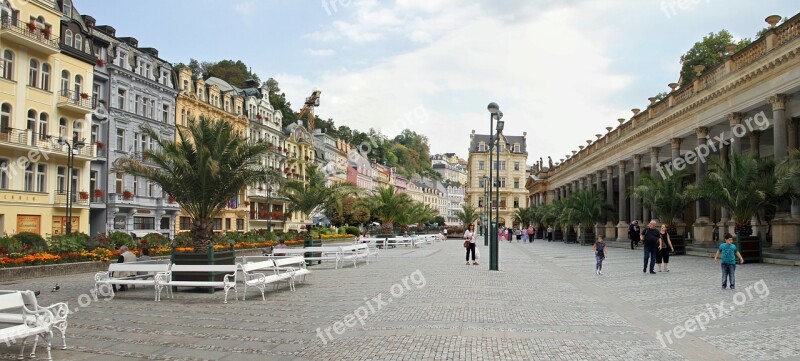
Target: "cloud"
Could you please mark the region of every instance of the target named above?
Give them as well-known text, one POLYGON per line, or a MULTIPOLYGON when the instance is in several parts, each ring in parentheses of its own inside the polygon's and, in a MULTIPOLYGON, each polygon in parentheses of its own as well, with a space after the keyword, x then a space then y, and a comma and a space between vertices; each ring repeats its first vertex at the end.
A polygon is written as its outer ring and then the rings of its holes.
POLYGON ((305 49, 304 52, 309 55, 317 57, 326 57, 331 56, 335 54, 335 51, 331 49, 305 49))

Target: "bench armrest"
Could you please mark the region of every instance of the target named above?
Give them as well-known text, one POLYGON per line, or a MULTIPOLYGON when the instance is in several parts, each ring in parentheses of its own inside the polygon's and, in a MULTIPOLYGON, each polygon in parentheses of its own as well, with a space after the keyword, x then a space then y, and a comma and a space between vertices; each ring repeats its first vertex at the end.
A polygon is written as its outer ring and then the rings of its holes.
POLYGON ((237 281, 237 274, 235 273, 231 274, 226 274, 224 277, 223 282, 226 284, 233 284, 235 285, 237 281), (231 279, 232 277, 232 281, 231 279))
POLYGON ((244 273, 245 279, 245 281, 261 280, 266 279, 266 275, 263 273, 254 272, 252 273, 244 273))
POLYGON ((55 316, 49 309, 45 308, 41 308, 34 310, 29 309, 23 305, 23 314, 26 316, 30 315, 34 317, 24 317, 25 324, 30 327, 45 327, 49 329, 52 327, 53 323, 57 321, 55 316))
POLYGON ((171 274, 170 270, 165 272, 157 272, 155 276, 154 275, 154 279, 156 286, 167 284, 171 281, 171 274))
POLYGON ((106 281, 107 280, 111 278, 111 272, 107 271, 101 271, 103 272, 98 272, 94 275, 95 281, 96 282, 106 281))
POLYGON ((69 314, 68 304, 64 302, 58 302, 46 307, 38 306, 42 309, 46 309, 50 311, 57 320, 65 320, 69 314))

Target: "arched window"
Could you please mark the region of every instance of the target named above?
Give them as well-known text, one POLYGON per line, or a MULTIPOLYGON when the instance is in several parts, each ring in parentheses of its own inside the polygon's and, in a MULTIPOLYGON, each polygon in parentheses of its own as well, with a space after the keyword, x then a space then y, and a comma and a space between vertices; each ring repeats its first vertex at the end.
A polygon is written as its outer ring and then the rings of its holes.
POLYGON ((63 117, 59 119, 59 137, 66 138, 67 132, 67 122, 66 118, 63 118, 63 117))
POLYGON ((71 18, 72 16, 72 8, 71 1, 69 0, 64 0, 63 3, 63 12, 66 17, 71 18))
POLYGON ((3 62, 2 77, 9 80, 13 80, 14 53, 10 50, 5 50, 3 53, 3 62))
POLYGON ((45 140, 47 138, 48 134, 48 126, 49 118, 48 114, 43 112, 39 116, 38 132, 40 141, 41 140, 45 140))
POLYGON ((44 63, 42 64, 41 73, 41 83, 40 85, 42 90, 50 91, 50 78, 51 68, 49 64, 48 63, 44 63))
POLYGON ((27 117, 27 125, 26 129, 34 133, 34 139, 36 138, 35 135, 36 129, 37 117, 38 115, 36 111, 32 109, 31 108, 28 112, 27 117))
POLYGON ((69 95, 70 85, 70 75, 69 71, 65 70, 62 70, 61 77, 61 90, 62 96, 67 96, 69 95))
POLYGON ((39 71, 39 62, 35 59, 30 59, 29 74, 29 79, 28 86, 35 87, 36 87, 38 83, 39 71))
POLYGON ((73 129, 72 135, 72 139, 82 139, 80 135, 82 131, 82 126, 83 122, 80 120, 74 120, 72 125, 73 129))
POLYGON ((80 94, 82 93, 82 81, 83 79, 81 75, 76 75, 74 81, 74 88, 75 96, 80 98, 80 94))
POLYGON ((0 107, 0 134, 7 133, 7 128, 10 128, 11 122, 12 106, 8 103, 3 103, 0 107))
POLYGON ((71 30, 69 29, 68 28, 65 32, 64 43, 69 46, 72 46, 73 42, 73 34, 71 30))
POLYGON ((81 35, 76 33, 74 37, 74 48, 80 51, 82 51, 83 45, 83 39, 81 35))

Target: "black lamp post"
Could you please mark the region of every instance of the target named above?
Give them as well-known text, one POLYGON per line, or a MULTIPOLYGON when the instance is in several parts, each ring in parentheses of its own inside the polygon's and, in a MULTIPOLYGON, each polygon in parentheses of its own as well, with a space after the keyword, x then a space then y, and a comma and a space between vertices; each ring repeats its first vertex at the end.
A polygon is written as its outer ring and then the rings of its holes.
MULTIPOLYGON (((497 167, 496 168, 496 192, 495 197, 498 203, 495 215, 495 222, 499 223, 500 193, 500 188, 501 184, 500 179, 500 136, 504 127, 504 121, 500 120, 502 117, 502 112, 498 112, 497 116, 498 120, 496 128, 497 132, 496 139, 497 167)), ((498 236, 495 230, 494 242, 491 248, 490 246, 490 270, 499 270, 499 260, 498 236)))
POLYGON ((482 225, 481 230, 483 234, 484 238, 484 245, 488 246, 489 241, 488 236, 489 235, 488 228, 489 213, 491 209, 489 203, 489 195, 490 187, 489 178, 486 174, 483 177, 483 183, 485 191, 483 195, 484 199, 484 205, 481 216, 482 220, 482 225))
POLYGON ((73 176, 73 171, 74 155, 85 146, 85 141, 76 139, 78 138, 74 135, 72 143, 71 143, 61 136, 58 141, 61 146, 66 145, 68 150, 68 169, 67 192, 67 207, 66 212, 67 216, 65 233, 68 235, 71 234, 72 228, 72 208, 73 198, 72 196, 75 191, 72 186, 73 176))
MULTIPOLYGON (((498 240, 497 223, 499 216, 492 220, 491 213, 491 207, 493 206, 490 190, 489 209, 489 221, 490 225, 489 234, 490 240, 489 244, 490 250, 490 270, 498 270, 497 258, 498 246, 498 240)), ((502 116, 497 103, 491 102, 487 107, 487 109, 490 113, 490 131, 489 154, 489 184, 493 186, 494 182, 492 175, 492 170, 493 166, 492 157, 492 148, 494 140, 494 119, 496 116, 499 120, 502 116)), ((497 199, 499 207, 499 195, 497 199)), ((498 170, 498 181, 499 179, 499 169, 498 170)), ((499 161, 497 167, 499 168, 499 161)))

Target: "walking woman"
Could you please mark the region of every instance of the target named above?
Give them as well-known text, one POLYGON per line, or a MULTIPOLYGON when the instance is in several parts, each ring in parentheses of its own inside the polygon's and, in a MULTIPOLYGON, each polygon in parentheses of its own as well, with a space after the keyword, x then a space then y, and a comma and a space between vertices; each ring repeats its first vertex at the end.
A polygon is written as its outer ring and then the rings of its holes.
POLYGON ((469 242, 469 246, 466 249, 466 264, 468 265, 470 264, 469 259, 470 253, 472 253, 472 257, 473 265, 478 265, 478 262, 476 260, 476 248, 475 237, 474 224, 470 224, 468 228, 464 233, 464 240, 469 242))
POLYGON ((662 224, 660 232, 662 248, 658 250, 656 261, 660 272, 662 272, 662 261, 663 263, 663 272, 669 272, 668 266, 669 260, 670 252, 674 252, 674 249, 671 240, 667 231, 667 226, 662 224))

